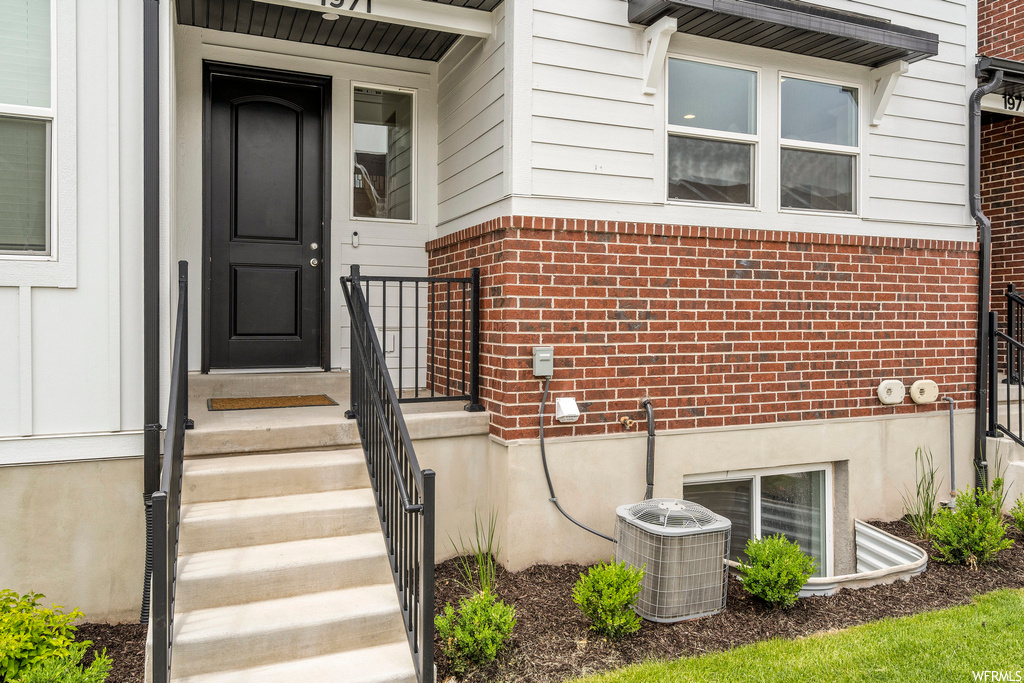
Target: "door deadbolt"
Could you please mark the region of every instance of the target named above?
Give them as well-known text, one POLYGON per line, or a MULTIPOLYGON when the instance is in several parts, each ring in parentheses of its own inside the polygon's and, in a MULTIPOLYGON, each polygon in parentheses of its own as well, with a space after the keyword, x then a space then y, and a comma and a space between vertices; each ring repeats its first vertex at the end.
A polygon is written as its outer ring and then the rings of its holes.
POLYGON ((317 250, 319 246, 318 243, 314 242, 310 244, 310 249, 314 251, 316 251, 317 250))
POLYGON ((318 267, 319 263, 318 259, 314 258, 310 259, 310 265, 314 267, 318 267))

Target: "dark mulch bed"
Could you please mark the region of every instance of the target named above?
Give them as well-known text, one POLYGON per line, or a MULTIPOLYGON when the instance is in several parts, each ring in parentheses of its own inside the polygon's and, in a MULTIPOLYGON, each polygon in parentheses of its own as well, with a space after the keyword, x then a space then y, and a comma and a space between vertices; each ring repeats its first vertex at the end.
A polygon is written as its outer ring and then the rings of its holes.
POLYGON ((112 669, 106 683, 141 683, 144 679, 146 626, 138 624, 90 624, 79 624, 75 640, 81 641, 90 640, 93 644, 83 661, 86 665, 92 662, 94 652, 101 652, 105 647, 107 656, 112 660, 112 669))
MULTIPOLYGON (((652 659, 671 659, 717 651, 770 638, 794 638, 824 631, 846 628, 887 617, 904 616, 970 602, 972 596, 1001 588, 1024 588, 1024 535, 1012 527, 1009 536, 1015 540, 1014 547, 999 554, 996 561, 976 571, 929 560, 928 570, 912 580, 857 590, 843 590, 833 596, 801 599, 791 610, 770 609, 747 593, 734 578, 730 578, 727 609, 718 615, 674 624, 645 623, 638 634, 612 643, 589 631, 587 622, 571 599, 572 586, 585 567, 578 565, 536 566, 517 573, 503 573, 499 578, 495 593, 516 607, 518 622, 510 643, 492 666, 470 672, 463 680, 475 682, 552 682, 608 670, 652 659)), ((446 602, 457 603, 465 591, 456 583, 460 576, 454 559, 436 567, 436 611, 442 610, 446 602)), ((873 522, 877 527, 918 544, 931 553, 930 545, 919 540, 903 521, 887 523, 873 522)), ((440 682, 453 676, 440 648, 435 649, 440 682)))

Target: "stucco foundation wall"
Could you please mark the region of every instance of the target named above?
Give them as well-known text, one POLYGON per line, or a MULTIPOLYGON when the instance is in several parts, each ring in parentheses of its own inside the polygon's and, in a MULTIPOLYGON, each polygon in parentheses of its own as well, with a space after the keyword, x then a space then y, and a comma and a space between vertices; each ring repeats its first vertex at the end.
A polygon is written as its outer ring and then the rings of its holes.
POLYGON ((57 603, 69 611, 77 607, 84 613, 86 621, 115 623, 137 621, 140 613, 145 562, 145 517, 142 496, 142 458, 38 465, 0 467, 0 587, 23 593, 32 591, 44 594, 43 604, 57 603))
MULTIPOLYGON (((896 519, 904 513, 900 491, 915 486, 915 450, 919 446, 930 448, 943 483, 941 499, 948 499, 949 475, 948 416, 939 412, 916 416, 807 421, 793 424, 663 431, 656 436, 655 497, 680 497, 684 476, 725 473, 795 465, 835 464, 834 516, 835 571, 849 571, 853 560, 852 530, 854 519, 896 519)), ((493 438, 487 463, 492 484, 492 500, 501 515, 501 562, 513 572, 538 563, 592 562, 613 556, 612 544, 579 529, 563 518, 548 500, 538 440, 504 442, 493 438)), ((613 533, 616 506, 643 500, 645 488, 646 433, 637 429, 616 435, 553 438, 546 441, 551 476, 560 502, 567 511, 587 525, 609 535, 613 533)), ((972 483, 971 454, 973 411, 957 411, 955 417, 958 486, 972 483)))

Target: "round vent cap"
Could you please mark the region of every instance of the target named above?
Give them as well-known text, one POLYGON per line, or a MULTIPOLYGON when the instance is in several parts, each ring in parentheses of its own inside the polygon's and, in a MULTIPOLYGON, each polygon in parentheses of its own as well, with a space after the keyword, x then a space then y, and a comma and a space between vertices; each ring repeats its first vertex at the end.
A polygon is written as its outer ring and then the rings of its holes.
POLYGON ((721 519, 708 509, 696 503, 677 499, 651 499, 629 506, 629 514, 638 521, 662 527, 699 529, 717 522, 721 519))

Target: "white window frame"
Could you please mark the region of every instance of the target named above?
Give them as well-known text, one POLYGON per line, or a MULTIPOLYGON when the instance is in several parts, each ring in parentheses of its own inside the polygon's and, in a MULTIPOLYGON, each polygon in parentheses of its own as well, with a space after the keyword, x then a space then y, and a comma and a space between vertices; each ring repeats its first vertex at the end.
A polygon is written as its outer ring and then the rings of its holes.
POLYGON ((761 538, 761 478, 767 476, 813 472, 824 472, 825 478, 824 482, 825 494, 824 500, 825 514, 824 528, 825 534, 823 551, 825 558, 825 577, 834 576, 834 522, 833 467, 831 463, 816 463, 804 465, 759 469, 741 470, 684 476, 682 498, 686 498, 686 484, 704 484, 743 480, 751 480, 751 532, 754 538, 761 538))
POLYGON ((780 213, 837 217, 861 217, 862 189, 865 185, 862 172, 865 165, 862 160, 864 142, 868 133, 866 122, 864 100, 865 90, 862 84, 830 78, 780 70, 776 82, 777 94, 776 133, 778 142, 777 161, 778 188, 777 207, 780 213), (853 89, 857 92, 857 146, 847 146, 803 141, 784 138, 782 134, 782 81, 787 78, 801 80, 853 89), (782 207, 782 149, 793 149, 805 151, 828 153, 852 157, 854 166, 851 176, 852 180, 851 196, 853 204, 852 211, 835 211, 782 207))
POLYGON ((419 193, 418 158, 419 136, 418 96, 417 89, 385 85, 370 82, 350 81, 350 93, 348 131, 348 184, 346 190, 348 194, 349 216, 350 221, 392 224, 404 224, 409 225, 418 223, 418 197, 419 193), (355 92, 357 88, 380 90, 411 95, 412 99, 412 172, 412 185, 410 219, 401 219, 366 217, 359 217, 354 214, 355 205, 353 191, 355 184, 355 173, 354 169, 355 153, 354 132, 355 120, 355 92))
POLYGON ((665 150, 664 189, 665 204, 682 206, 719 207, 741 210, 759 210, 761 194, 760 189, 763 126, 762 103, 763 73, 760 67, 745 65, 681 54, 669 54, 664 68, 665 92, 663 113, 666 131, 664 139, 665 150), (670 86, 668 82, 669 64, 671 60, 695 62, 756 73, 756 84, 754 97, 756 134, 740 134, 671 124, 669 118, 669 109, 671 101, 670 86), (669 196, 669 138, 672 136, 752 144, 751 176, 751 204, 737 204, 676 199, 669 196))
POLYGON ((76 287, 77 243, 77 152, 76 107, 77 87, 76 0, 50 0, 50 107, 30 107, 0 103, 0 115, 48 121, 49 187, 46 253, 6 251, 0 253, 0 286, 76 287))

